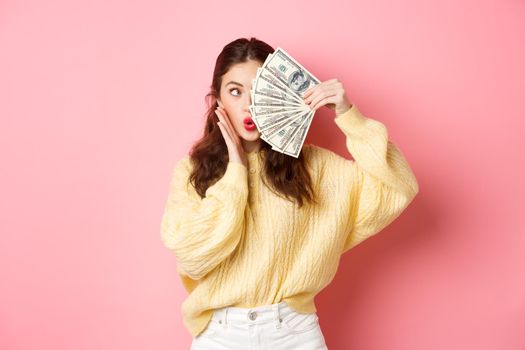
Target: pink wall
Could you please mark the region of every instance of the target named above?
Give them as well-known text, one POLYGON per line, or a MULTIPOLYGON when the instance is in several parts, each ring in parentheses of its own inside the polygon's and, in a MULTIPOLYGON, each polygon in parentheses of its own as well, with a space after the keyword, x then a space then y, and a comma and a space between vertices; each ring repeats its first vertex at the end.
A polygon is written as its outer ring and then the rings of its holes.
MULTIPOLYGON (((188 349, 191 338, 182 324, 180 305, 187 295, 175 273, 175 258, 161 243, 158 229, 172 167, 202 132, 204 101, 216 56, 226 43, 241 36, 255 36, 275 46, 282 46, 322 80, 337 78, 343 82, 349 97, 368 116, 386 123, 391 137, 409 159, 420 184, 420 194, 403 215, 384 231, 343 256, 336 280, 316 298, 321 323, 330 349, 404 350, 421 349, 525 349, 525 295, 523 207, 525 67, 525 4, 520 0, 366 1, 265 1, 255 5, 244 1, 195 2, 187 1, 1 1, 0 5, 0 212, 0 349, 60 349, 188 349)), ((320 109, 310 130, 309 140, 346 156, 343 136, 332 121, 332 110, 320 109)))

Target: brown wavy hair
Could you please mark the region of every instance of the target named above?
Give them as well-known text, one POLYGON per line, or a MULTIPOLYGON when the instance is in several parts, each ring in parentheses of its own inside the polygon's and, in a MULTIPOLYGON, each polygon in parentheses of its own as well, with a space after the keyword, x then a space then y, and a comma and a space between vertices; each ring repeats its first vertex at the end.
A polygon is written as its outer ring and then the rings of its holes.
MULTIPOLYGON (((205 97, 208 108, 205 114, 206 121, 203 136, 197 141, 193 145, 189 153, 193 168, 189 178, 197 193, 204 199, 207 188, 212 185, 224 175, 229 159, 227 145, 217 124, 219 120, 214 111, 218 105, 217 100, 220 95, 222 77, 233 65, 255 59, 263 64, 269 54, 274 52, 273 48, 266 43, 253 37, 249 39, 245 38, 236 39, 225 46, 217 57, 210 90, 205 97)), ((301 152, 298 158, 292 157, 277 151, 272 150, 271 145, 261 140, 261 148, 259 153, 263 158, 263 182, 274 193, 289 200, 295 200, 301 209, 305 201, 312 203, 317 203, 312 186, 310 175, 306 166, 306 160, 301 152)))

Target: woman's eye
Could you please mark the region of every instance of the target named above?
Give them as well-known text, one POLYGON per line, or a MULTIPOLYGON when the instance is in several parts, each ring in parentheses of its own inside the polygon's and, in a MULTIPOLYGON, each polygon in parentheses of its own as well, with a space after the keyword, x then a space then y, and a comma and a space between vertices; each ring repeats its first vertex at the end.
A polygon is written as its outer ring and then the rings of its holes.
MULTIPOLYGON (((230 93, 235 90, 236 91, 240 92, 239 91, 239 89, 237 88, 233 88, 229 90, 230 92, 230 93)), ((235 93, 234 96, 237 96, 235 93)))

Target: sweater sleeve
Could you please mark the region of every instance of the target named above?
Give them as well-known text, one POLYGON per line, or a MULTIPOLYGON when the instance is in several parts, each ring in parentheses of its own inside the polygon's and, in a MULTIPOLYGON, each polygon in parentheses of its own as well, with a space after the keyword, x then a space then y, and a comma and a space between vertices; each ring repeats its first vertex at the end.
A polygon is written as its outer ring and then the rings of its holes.
POLYGON ((167 200, 161 222, 161 237, 163 244, 175 254, 178 263, 177 271, 195 280, 201 279, 229 256, 237 246, 241 237, 244 218, 244 213, 248 195, 247 180, 247 170, 244 165, 236 162, 229 162, 223 176, 206 190, 205 197, 201 198, 188 180, 191 168, 190 157, 186 156, 177 162, 173 171, 167 200))
POLYGON ((410 203, 419 191, 418 182, 407 161, 401 152, 389 139, 387 128, 383 123, 362 115, 354 103, 349 110, 335 117, 334 121, 346 136, 346 147, 355 160, 349 160, 337 155, 337 163, 344 173, 340 176, 343 181, 350 181, 353 186, 353 199, 345 202, 348 206, 345 211, 349 221, 345 223, 350 227, 343 249, 343 253, 380 231, 396 219, 410 203))

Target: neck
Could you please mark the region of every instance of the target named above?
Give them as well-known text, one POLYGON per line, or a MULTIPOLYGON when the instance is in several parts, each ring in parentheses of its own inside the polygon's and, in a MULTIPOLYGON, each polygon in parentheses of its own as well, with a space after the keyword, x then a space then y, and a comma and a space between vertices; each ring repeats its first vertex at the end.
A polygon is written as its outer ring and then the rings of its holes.
POLYGON ((260 139, 259 139, 255 141, 250 141, 242 140, 242 144, 245 152, 248 153, 261 150, 260 149, 261 143, 260 139))

